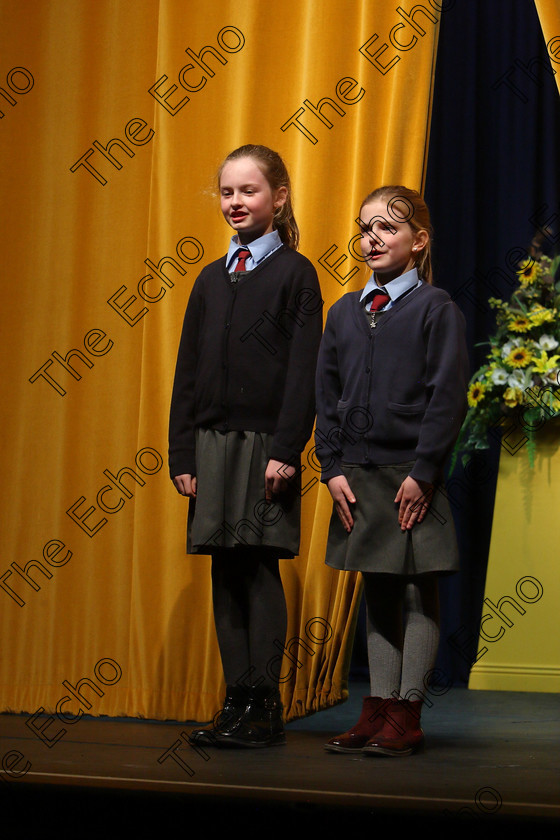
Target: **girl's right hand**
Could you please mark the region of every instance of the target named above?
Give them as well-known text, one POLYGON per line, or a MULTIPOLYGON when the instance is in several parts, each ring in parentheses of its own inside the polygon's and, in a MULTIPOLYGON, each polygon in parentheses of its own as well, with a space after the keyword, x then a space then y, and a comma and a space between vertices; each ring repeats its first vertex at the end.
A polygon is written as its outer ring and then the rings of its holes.
POLYGON ((339 475, 328 480, 327 485, 333 499, 336 511, 346 531, 350 533, 353 526, 353 518, 350 511, 349 504, 354 504, 356 500, 344 475, 339 475))
POLYGON ((173 477, 173 482, 177 490, 180 494, 192 498, 196 498, 197 482, 196 476, 192 476, 190 473, 173 477))

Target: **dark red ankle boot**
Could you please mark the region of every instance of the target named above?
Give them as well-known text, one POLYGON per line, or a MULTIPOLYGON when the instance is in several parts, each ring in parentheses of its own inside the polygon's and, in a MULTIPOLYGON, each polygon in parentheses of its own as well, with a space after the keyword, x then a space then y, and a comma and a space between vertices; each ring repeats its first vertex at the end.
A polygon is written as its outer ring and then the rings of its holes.
POLYGON ((383 719, 382 724, 374 736, 368 740, 362 751, 366 754, 372 754, 392 756, 408 756, 423 746, 424 742, 424 734, 420 726, 420 720, 422 701, 410 701, 402 699, 388 701, 387 706, 382 710, 379 717, 383 719))
POLYGON ((380 707, 388 701, 378 697, 364 697, 362 711, 358 722, 348 731, 333 738, 324 745, 326 750, 345 753, 352 752, 361 752, 366 743, 371 739, 384 723, 384 718, 377 714, 380 707))

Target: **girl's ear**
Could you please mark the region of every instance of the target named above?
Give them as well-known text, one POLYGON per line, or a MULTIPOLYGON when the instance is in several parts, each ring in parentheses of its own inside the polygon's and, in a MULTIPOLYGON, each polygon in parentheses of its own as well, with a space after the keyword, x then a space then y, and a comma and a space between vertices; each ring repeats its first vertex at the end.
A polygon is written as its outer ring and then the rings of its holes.
POLYGON ((288 195, 288 189, 284 186, 280 186, 276 191, 273 204, 275 209, 278 209, 284 205, 287 199, 288 195))
POLYGON ((412 248, 413 252, 417 253, 421 251, 425 248, 429 241, 429 233, 425 230, 419 230, 415 235, 412 248))

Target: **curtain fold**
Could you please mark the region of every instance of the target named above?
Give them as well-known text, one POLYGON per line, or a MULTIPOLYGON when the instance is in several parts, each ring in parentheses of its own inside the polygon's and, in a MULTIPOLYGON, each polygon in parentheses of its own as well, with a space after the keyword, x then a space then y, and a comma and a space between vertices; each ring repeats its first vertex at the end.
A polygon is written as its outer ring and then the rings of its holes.
MULTIPOLYGON (((209 558, 185 556, 186 502, 174 490, 167 473, 167 420, 176 353, 184 311, 193 282, 203 265, 225 253, 231 232, 221 217, 213 176, 230 150, 251 141, 279 150, 291 171, 302 252, 317 265, 326 311, 343 293, 362 287, 367 275, 353 248, 360 199, 383 181, 423 186, 439 20, 454 4, 432 0, 402 9, 386 3, 300 0, 229 2, 40 0, 32 3, 0 0, 2 16, 0 86, 0 151, 3 175, 2 429, 2 521, 0 711, 51 714, 48 739, 78 723, 81 714, 205 721, 219 708, 223 686, 212 615, 209 558)), ((328 570, 323 561, 332 502, 320 479, 311 440, 304 454, 301 556, 282 565, 290 621, 280 673, 287 719, 300 717, 344 700, 360 590, 360 576, 328 570)))
POLYGON ((560 92, 560 6, 556 0, 535 0, 535 5, 541 26, 551 64, 551 69, 554 71, 556 84, 560 92))

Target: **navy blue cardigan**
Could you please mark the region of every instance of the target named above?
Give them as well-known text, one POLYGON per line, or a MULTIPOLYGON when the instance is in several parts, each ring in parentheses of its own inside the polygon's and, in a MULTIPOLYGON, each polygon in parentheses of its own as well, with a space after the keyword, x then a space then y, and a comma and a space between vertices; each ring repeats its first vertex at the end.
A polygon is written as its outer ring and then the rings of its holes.
POLYGON ((347 293, 329 311, 319 354, 316 384, 317 394, 316 454, 321 464, 323 481, 342 473, 341 462, 365 465, 414 462, 410 475, 417 480, 435 483, 441 479, 443 466, 455 443, 467 410, 466 396, 469 378, 469 365, 465 337, 465 318, 445 291, 424 283, 379 316, 376 327, 371 329, 359 300, 361 292, 347 293))

